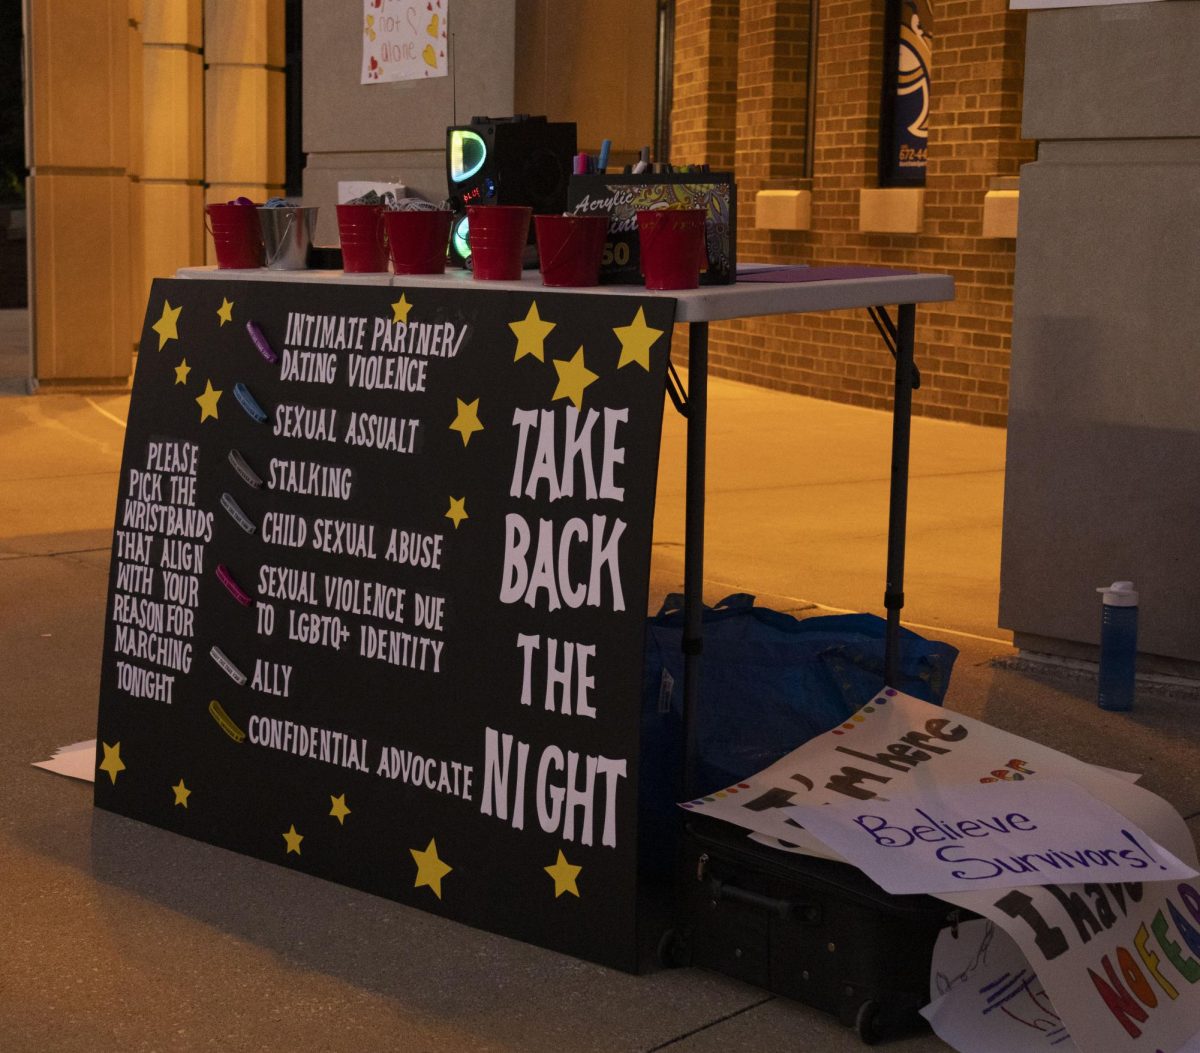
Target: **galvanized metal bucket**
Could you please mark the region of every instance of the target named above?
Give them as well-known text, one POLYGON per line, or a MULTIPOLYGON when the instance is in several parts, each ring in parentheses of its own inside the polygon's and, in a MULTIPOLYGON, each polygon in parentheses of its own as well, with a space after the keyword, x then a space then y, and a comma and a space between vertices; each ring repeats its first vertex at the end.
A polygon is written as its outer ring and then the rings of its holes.
POLYGON ((265 207, 260 206, 257 210, 262 229, 266 268, 280 270, 294 270, 307 269, 309 253, 312 243, 318 208, 301 206, 265 207))

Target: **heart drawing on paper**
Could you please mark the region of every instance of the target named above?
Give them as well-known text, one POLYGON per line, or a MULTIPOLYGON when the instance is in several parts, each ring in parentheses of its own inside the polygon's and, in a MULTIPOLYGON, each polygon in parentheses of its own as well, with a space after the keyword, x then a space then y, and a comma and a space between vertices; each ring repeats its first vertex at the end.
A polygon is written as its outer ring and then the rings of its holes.
POLYGON ((439 16, 435 13, 432 17, 431 21, 426 28, 428 35, 436 38, 438 34, 439 24, 439 16))
POLYGON ((436 69, 437 67, 437 58, 436 53, 432 44, 428 44, 423 48, 422 56, 427 65, 436 69))

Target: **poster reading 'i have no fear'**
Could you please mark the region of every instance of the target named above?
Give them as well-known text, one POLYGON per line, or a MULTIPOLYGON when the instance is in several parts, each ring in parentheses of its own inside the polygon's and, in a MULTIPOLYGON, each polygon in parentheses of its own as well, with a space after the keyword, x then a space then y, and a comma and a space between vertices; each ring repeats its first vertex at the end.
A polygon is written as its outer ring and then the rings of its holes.
POLYGON ((673 301, 547 293, 199 280, 154 283, 137 365, 119 488, 101 687, 96 805, 180 833, 568 953, 629 969, 635 965, 637 727, 657 457, 673 301))

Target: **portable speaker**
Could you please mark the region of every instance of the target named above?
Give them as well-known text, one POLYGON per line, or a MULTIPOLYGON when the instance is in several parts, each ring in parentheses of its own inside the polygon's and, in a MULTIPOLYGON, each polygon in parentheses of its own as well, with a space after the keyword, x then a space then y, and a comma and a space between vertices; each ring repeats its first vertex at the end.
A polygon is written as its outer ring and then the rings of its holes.
POLYGON ((517 115, 503 118, 473 117, 469 124, 448 127, 446 157, 448 193, 455 216, 451 238, 451 262, 462 263, 468 256, 465 206, 484 204, 529 205, 535 213, 560 213, 566 209, 567 189, 576 147, 576 125, 572 122, 549 123, 544 116, 517 115))

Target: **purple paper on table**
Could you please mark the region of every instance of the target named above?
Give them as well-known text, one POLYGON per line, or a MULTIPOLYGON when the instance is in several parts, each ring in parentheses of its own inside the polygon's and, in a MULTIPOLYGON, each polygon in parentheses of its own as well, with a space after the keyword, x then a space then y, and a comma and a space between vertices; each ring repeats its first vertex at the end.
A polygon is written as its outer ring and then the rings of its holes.
POLYGON ((919 273, 911 269, 848 265, 819 267, 799 266, 782 266, 738 273, 736 282, 789 283, 855 279, 919 273))

